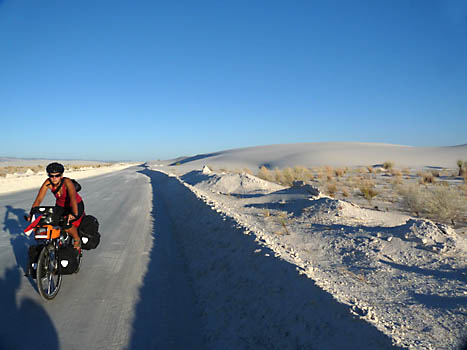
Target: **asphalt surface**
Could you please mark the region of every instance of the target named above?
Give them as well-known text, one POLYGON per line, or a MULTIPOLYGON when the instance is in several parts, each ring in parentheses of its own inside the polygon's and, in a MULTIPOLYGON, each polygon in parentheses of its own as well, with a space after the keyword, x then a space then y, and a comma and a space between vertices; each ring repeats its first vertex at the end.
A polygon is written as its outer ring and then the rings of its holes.
MULTIPOLYGON (((42 301, 35 285, 35 281, 24 276, 27 262, 27 247, 35 242, 21 233, 27 225, 22 216, 28 212, 38 190, 31 190, 0 196, 0 349, 136 349, 167 349, 202 348, 202 337, 195 307, 195 298, 188 279, 183 259, 172 236, 172 226, 166 215, 162 202, 157 200, 157 183, 152 183, 141 165, 101 176, 80 180, 86 213, 96 216, 100 223, 101 242, 97 250, 85 251, 80 273, 64 277, 58 296, 52 301, 42 301)), ((49 192, 42 205, 54 205, 54 199, 49 192)))

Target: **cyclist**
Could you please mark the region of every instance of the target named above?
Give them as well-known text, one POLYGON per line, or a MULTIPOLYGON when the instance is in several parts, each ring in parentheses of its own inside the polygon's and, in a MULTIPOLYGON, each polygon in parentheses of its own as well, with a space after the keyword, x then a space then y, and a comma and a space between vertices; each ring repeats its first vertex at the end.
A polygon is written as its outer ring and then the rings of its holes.
POLYGON ((84 203, 81 197, 76 191, 74 183, 68 177, 63 177, 64 167, 62 164, 54 162, 47 165, 46 170, 49 178, 44 181, 34 202, 31 211, 36 207, 40 206, 46 194, 48 189, 50 189, 56 198, 56 208, 59 215, 66 216, 67 221, 65 227, 64 226, 66 232, 71 235, 74 241, 74 247, 81 253, 81 246, 77 228, 78 228, 84 216, 84 203))

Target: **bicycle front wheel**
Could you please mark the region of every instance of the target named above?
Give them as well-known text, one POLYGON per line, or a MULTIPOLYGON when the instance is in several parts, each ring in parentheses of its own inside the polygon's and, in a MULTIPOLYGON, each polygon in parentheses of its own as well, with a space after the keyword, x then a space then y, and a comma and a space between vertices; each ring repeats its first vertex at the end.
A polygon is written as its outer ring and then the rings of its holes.
POLYGON ((58 258, 54 249, 53 245, 46 245, 42 250, 39 256, 37 267, 37 275, 36 279, 39 292, 42 297, 46 300, 51 300, 57 295, 61 285, 62 277, 58 270, 58 258))

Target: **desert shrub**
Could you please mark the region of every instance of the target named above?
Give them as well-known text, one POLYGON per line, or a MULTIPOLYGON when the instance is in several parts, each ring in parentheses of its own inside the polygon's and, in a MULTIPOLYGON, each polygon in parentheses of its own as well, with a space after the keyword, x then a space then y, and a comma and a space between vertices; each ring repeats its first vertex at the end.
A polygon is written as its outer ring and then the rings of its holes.
POLYGON ((431 173, 433 176, 439 178, 440 176, 440 171, 438 170, 432 170, 431 173))
POLYGON ((466 209, 465 197, 462 196, 461 192, 450 186, 435 186, 429 190, 429 193, 427 197, 427 212, 431 218, 444 222, 450 222, 454 224, 463 214, 467 208, 466 209))
POLYGON ((288 168, 283 169, 282 174, 282 184, 288 186, 292 186, 293 183, 295 179, 294 172, 291 167, 286 167, 288 168))
POLYGON ((395 163, 391 161, 387 161, 383 163, 383 167, 384 169, 389 170, 393 168, 394 164, 395 163))
POLYGON ((276 168, 272 171, 268 170, 264 165, 259 170, 257 176, 265 180, 277 183, 283 185, 288 186, 292 186, 294 181, 302 181, 306 182, 313 179, 313 174, 311 170, 307 168, 303 167, 296 167, 292 168, 288 167, 283 169, 276 168))
POLYGON ((283 183, 283 176, 281 170, 277 168, 275 168, 274 171, 274 182, 278 183, 279 184, 283 183))
POLYGON ((337 184, 333 182, 330 183, 329 182, 326 188, 328 194, 332 197, 334 197, 338 189, 337 186, 337 184))
POLYGON ((369 173, 373 174, 375 170, 372 166, 369 166, 365 169, 367 169, 369 173))
POLYGON ((273 182, 274 180, 274 176, 271 171, 264 166, 261 166, 257 175, 260 178, 267 181, 273 182))
POLYGON ((399 188, 399 193, 402 197, 404 205, 411 211, 419 215, 442 222, 449 222, 453 223, 463 215, 467 208, 465 197, 457 188, 450 186, 434 186, 428 189, 418 186, 415 184, 411 184, 399 188))
POLYGON ((350 194, 349 193, 347 188, 343 188, 342 191, 342 195, 345 197, 349 197, 350 194))
POLYGON ((345 175, 346 171, 344 168, 336 168, 335 170, 334 168, 334 173, 336 177, 341 177, 345 175))
POLYGON ((435 178, 432 173, 426 172, 424 173, 420 173, 420 181, 419 179, 420 184, 426 184, 430 183, 431 184, 435 183, 435 178))
POLYGON ((420 187, 416 184, 409 184, 399 187, 398 191, 402 198, 402 205, 412 212, 416 213, 418 215, 423 212, 426 206, 426 201, 425 194, 420 187))
POLYGON ((372 181, 366 180, 360 183, 358 187, 360 191, 362 196, 371 202, 371 201, 378 193, 375 188, 375 184, 372 181))
POLYGON ((402 177, 402 173, 399 169, 393 168, 392 167, 389 171, 392 176, 401 177, 402 177))
POLYGON ((311 170, 307 168, 301 166, 297 166, 292 169, 293 170, 293 174, 294 180, 307 182, 313 179, 313 174, 311 170))
POLYGON ((362 167, 360 167, 356 169, 356 173, 359 174, 363 174, 367 172, 367 169, 362 167))

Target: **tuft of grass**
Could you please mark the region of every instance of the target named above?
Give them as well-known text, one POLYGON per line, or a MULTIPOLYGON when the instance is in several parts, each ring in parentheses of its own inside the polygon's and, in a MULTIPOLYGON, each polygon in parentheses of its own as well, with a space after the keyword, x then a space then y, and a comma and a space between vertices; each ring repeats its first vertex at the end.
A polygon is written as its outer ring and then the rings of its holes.
POLYGON ((261 166, 257 175, 260 178, 264 180, 272 182, 274 181, 274 177, 271 171, 264 166, 261 166))
POLYGON ((328 183, 326 188, 327 192, 331 197, 335 197, 336 194, 338 190, 337 185, 337 184, 333 182, 329 182, 331 183, 328 183))
POLYGON ((289 167, 282 169, 276 168, 272 171, 263 166, 262 166, 259 171, 257 175, 258 177, 268 181, 277 183, 286 186, 292 186, 295 181, 302 181, 307 182, 313 180, 313 174, 311 170, 307 168, 303 167, 295 167, 293 168, 289 167))
POLYGON ((362 196, 370 202, 371 202, 373 198, 377 195, 378 195, 378 192, 376 191, 374 182, 373 182, 369 180, 362 180, 358 185, 358 187, 360 191, 362 196))
POLYGON ((406 184, 408 185, 403 185, 398 188, 398 193, 402 198, 402 202, 403 206, 407 208, 410 211, 418 215, 424 211, 426 201, 425 194, 418 185, 414 184, 406 184))
POLYGON ((450 186, 435 186, 429 190, 429 193, 427 197, 427 203, 426 208, 430 217, 443 222, 450 222, 453 224, 462 216, 467 208, 466 207, 465 199, 460 192, 450 186))
POLYGON ((447 185, 437 185, 430 188, 424 188, 414 184, 409 184, 400 187, 398 191, 402 198, 402 202, 407 209, 420 216, 435 220, 454 224, 465 212, 467 208, 467 203, 465 197, 458 188, 447 185))
POLYGON ((342 191, 342 195, 347 198, 350 195, 347 188, 343 188, 342 191))
POLYGON ((334 172, 335 176, 339 178, 339 177, 343 177, 346 173, 346 169, 342 168, 338 168, 334 169, 334 172))
POLYGON ((385 161, 383 164, 383 168, 387 170, 389 170, 393 168, 394 166, 394 162, 390 161, 385 161))
POLYGON ((424 173, 420 173, 420 181, 419 179, 420 184, 428 184, 428 183, 432 184, 436 182, 434 175, 431 173, 426 172, 424 173))

